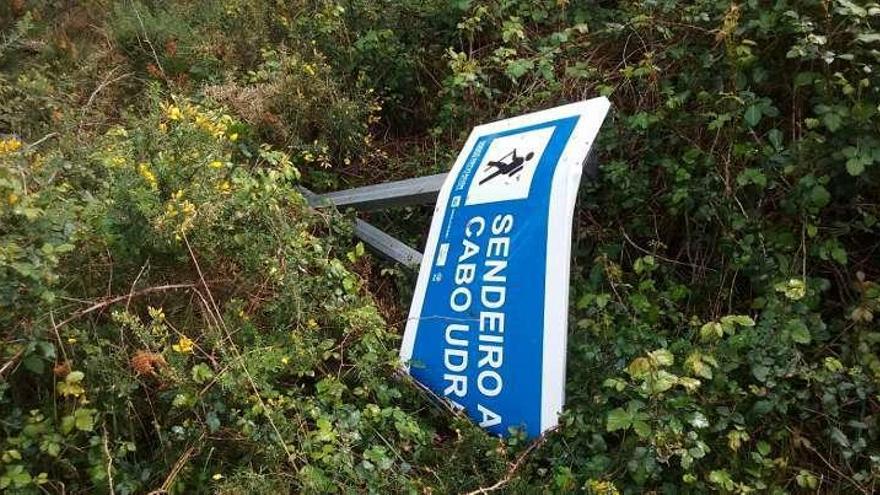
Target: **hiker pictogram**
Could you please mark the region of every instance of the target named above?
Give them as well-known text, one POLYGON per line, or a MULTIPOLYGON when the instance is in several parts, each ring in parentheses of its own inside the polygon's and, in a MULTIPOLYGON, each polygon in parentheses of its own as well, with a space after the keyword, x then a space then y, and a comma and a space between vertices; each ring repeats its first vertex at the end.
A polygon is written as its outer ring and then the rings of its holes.
POLYGON ((534 152, 528 152, 525 157, 518 156, 516 148, 496 161, 489 161, 486 167, 493 167, 497 169, 490 175, 479 182, 480 186, 481 185, 501 175, 505 175, 512 178, 522 171, 525 163, 533 158, 534 152), (504 161, 513 155, 509 162, 504 161))

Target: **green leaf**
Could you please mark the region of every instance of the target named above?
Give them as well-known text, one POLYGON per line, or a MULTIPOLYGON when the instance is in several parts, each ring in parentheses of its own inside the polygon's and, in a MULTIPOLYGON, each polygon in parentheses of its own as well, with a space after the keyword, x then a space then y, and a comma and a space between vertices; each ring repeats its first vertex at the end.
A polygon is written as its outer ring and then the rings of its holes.
POLYGON ((721 318, 722 323, 734 324, 745 327, 755 327, 755 322, 752 318, 747 315, 728 315, 721 318))
POLYGON ((529 71, 534 68, 534 62, 528 59, 519 59, 510 61, 507 65, 505 73, 513 80, 515 80, 524 75, 529 71))
POLYGON ((649 353, 649 357, 653 363, 654 363, 658 366, 671 366, 674 362, 674 357, 672 353, 666 349, 658 349, 649 353))
POLYGON ((627 372, 631 377, 636 378, 640 378, 647 374, 652 368, 651 362, 648 358, 640 357, 633 360, 627 368, 627 372))
POLYGON ((671 373, 661 370, 655 374, 651 374, 644 384, 646 389, 649 394, 658 394, 666 391, 673 387, 678 381, 678 377, 671 373))
POLYGON ((603 383, 603 387, 611 388, 619 392, 623 391, 626 388, 627 382, 623 380, 616 378, 607 378, 603 383))
POLYGON ((802 280, 793 278, 785 282, 781 282, 775 285, 775 291, 784 293, 786 297, 792 300, 801 300, 806 294, 806 283, 802 280))
POLYGON ((758 364, 753 366, 751 370, 753 375, 758 381, 762 382, 766 382, 770 369, 764 365, 758 364))
POLYGON ((60 429, 62 433, 66 434, 70 433, 73 429, 75 425, 75 419, 73 415, 69 415, 62 417, 60 429))
POLYGON ((695 428, 699 429, 706 428, 710 425, 708 420, 705 415, 698 411, 696 411, 689 416, 688 422, 695 428))
POLYGON ((783 133, 778 129, 771 129, 767 135, 768 139, 773 147, 777 150, 781 150, 783 146, 783 133))
POLYGON ((609 432, 628 429, 632 423, 632 415, 622 408, 617 408, 609 412, 606 423, 606 428, 609 432))
POLYGON ((651 434, 652 431, 650 425, 645 421, 640 419, 632 422, 632 425, 635 432, 640 438, 648 438, 651 434))
POLYGON ((790 320, 787 326, 788 331, 793 341, 799 344, 809 344, 811 340, 811 336, 809 330, 804 322, 798 319, 790 320))
POLYGON ((830 435, 833 440, 842 447, 847 448, 850 446, 850 442, 846 435, 837 427, 832 427, 830 430, 830 435))
POLYGON ((864 172, 865 168, 864 163, 858 159, 852 158, 846 161, 846 169, 848 173, 852 176, 859 176, 864 172))
POLYGON ((837 112, 830 111, 822 116, 822 121, 826 128, 832 132, 836 131, 840 128, 842 121, 842 117, 837 112))
POLYGON ((42 374, 45 370, 45 361, 37 355, 32 355, 22 360, 22 364, 24 368, 31 372, 35 374, 42 374))
POLYGON ((700 336, 701 340, 706 341, 717 339, 722 337, 724 332, 721 323, 715 321, 706 323, 701 327, 700 332, 700 336))
POLYGON ((880 33, 875 33, 866 33, 860 34, 856 37, 859 42, 866 43, 880 42, 880 33))
POLYGON ((815 207, 820 209, 826 206, 831 200, 831 196, 828 190, 824 186, 820 185, 816 185, 811 189, 809 198, 811 205, 815 207))
POLYGON ((74 424, 77 429, 81 431, 91 432, 94 428, 94 416, 97 410, 93 409, 80 408, 74 414, 74 424))
POLYGON ((817 489, 818 485, 818 478, 809 472, 801 469, 799 473, 796 477, 796 481, 799 487, 811 490, 817 489))
POLYGON ((207 365, 203 363, 199 363, 193 367, 191 373, 193 380, 197 383, 201 384, 205 383, 214 377, 214 373, 207 365))
POLYGON ((762 110, 758 104, 751 104, 746 110, 744 116, 746 122, 750 128, 754 127, 760 122, 762 115, 762 110))
POLYGON ((722 469, 723 470, 715 470, 711 471, 708 478, 710 482, 726 490, 732 490, 735 485, 727 471, 722 469))

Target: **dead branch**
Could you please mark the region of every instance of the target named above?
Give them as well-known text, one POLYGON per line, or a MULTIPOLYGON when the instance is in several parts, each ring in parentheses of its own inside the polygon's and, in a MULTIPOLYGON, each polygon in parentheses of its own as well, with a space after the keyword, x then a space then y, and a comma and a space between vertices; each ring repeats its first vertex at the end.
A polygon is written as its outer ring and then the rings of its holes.
POLYGON ((510 466, 504 477, 499 480, 494 484, 488 487, 482 487, 468 493, 465 495, 480 495, 496 491, 508 484, 528 456, 535 450, 544 444, 550 433, 555 430, 552 429, 547 431, 529 445, 516 459, 510 466))
POLYGON ((151 293, 183 289, 191 289, 196 287, 196 283, 186 283, 184 284, 171 284, 147 288, 142 290, 111 298, 100 301, 83 310, 76 312, 66 319, 54 326, 55 331, 71 322, 88 314, 129 298, 133 296, 139 296, 151 293))

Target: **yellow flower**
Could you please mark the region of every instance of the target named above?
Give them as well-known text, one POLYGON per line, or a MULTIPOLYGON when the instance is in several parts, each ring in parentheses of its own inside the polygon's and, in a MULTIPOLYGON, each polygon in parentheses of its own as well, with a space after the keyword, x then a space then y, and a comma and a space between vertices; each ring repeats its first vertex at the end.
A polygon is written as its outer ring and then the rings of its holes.
POLYGON ((176 352, 183 354, 188 354, 192 353, 194 346, 194 342, 186 336, 181 336, 177 344, 172 344, 172 349, 176 352))
POLYGON ((181 119, 182 115, 180 108, 175 105, 169 105, 166 110, 166 114, 169 119, 177 121, 181 119))
POLYGON ((0 155, 14 152, 18 150, 22 147, 22 142, 15 137, 11 137, 6 139, 0 139, 0 155))
POLYGON ((7 196, 7 203, 11 206, 17 204, 20 198, 19 197, 15 192, 9 192, 7 196))
POLYGON ((223 162, 215 160, 215 161, 210 162, 209 165, 210 167, 215 169, 219 169, 223 167, 223 162))
POLYGON ((314 76, 316 73, 314 67, 310 64, 305 64, 303 68, 306 73, 311 76, 314 76))
POLYGON ((229 135, 229 140, 233 142, 237 141, 238 137, 239 137, 237 133, 233 133, 229 135))
POLYGON ((226 193, 230 192, 231 188, 231 184, 227 181, 223 181, 217 185, 217 190, 222 193, 226 193))
POLYGON ((285 356, 284 358, 283 356, 281 360, 282 364, 287 365, 289 362, 289 358, 285 356))
POLYGON ((149 185, 151 189, 156 190, 158 186, 158 182, 156 176, 150 169, 148 163, 141 163, 138 167, 138 172, 146 181, 149 185))
POLYGON ((167 132, 167 124, 163 122, 160 122, 158 126, 159 130, 163 133, 167 132))
POLYGON ((587 481, 585 488, 588 494, 595 495, 619 495, 620 493, 613 483, 609 481, 591 479, 587 481))
POLYGON ((216 481, 219 480, 223 479, 225 477, 220 473, 215 473, 212 477, 212 479, 216 481))

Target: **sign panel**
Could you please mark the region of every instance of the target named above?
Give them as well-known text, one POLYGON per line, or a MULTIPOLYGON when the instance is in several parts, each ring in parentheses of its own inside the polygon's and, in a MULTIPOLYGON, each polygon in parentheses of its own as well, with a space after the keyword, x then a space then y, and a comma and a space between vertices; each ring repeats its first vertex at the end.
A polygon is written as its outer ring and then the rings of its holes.
POLYGON ((479 126, 473 130, 447 178, 438 197, 400 353, 403 364, 416 380, 452 403, 493 434, 506 435, 511 427, 523 429, 531 438, 556 425, 563 404, 572 217, 583 164, 610 106, 606 98, 598 98, 479 126))

